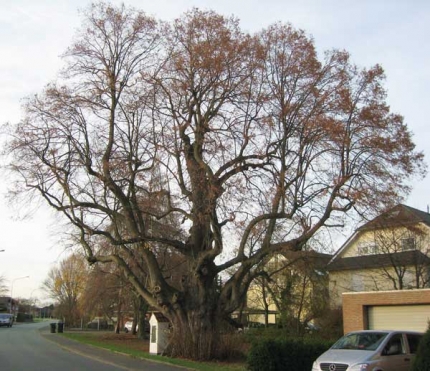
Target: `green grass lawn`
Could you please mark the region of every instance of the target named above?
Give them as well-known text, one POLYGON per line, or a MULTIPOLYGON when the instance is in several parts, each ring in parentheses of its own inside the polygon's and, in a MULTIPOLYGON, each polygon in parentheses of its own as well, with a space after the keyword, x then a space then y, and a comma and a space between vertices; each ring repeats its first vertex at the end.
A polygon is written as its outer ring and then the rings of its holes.
POLYGON ((115 341, 115 337, 110 332, 108 338, 106 332, 66 332, 61 335, 80 342, 129 355, 138 358, 168 363, 173 365, 185 367, 191 369, 205 371, 242 371, 246 369, 245 364, 243 363, 205 362, 197 362, 183 359, 173 358, 162 356, 152 355, 145 351, 144 341, 135 339, 131 342, 123 341, 115 341))

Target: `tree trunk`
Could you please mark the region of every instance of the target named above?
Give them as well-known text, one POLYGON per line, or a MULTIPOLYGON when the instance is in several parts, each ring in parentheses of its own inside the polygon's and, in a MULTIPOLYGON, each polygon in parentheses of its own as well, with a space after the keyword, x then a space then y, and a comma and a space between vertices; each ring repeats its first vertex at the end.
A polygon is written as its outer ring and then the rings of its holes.
POLYGON ((118 294, 117 314, 117 320, 114 332, 117 334, 121 333, 120 332, 121 327, 122 323, 122 317, 121 313, 122 309, 122 287, 120 287, 118 294))
POLYGON ((176 357, 183 357, 198 360, 209 360, 217 357, 217 354, 221 351, 219 339, 221 321, 210 314, 210 308, 206 311, 202 308, 195 311, 187 311, 187 317, 179 317, 174 320, 172 328, 170 353, 176 357))
POLYGON ((146 334, 145 330, 146 326, 146 316, 149 306, 145 300, 140 296, 138 298, 139 303, 138 310, 138 317, 137 315, 138 321, 138 328, 137 335, 139 339, 144 339, 146 338, 146 334))
POLYGON ((263 288, 262 286, 263 292, 263 296, 264 314, 265 328, 267 328, 269 323, 269 305, 267 301, 267 297, 264 280, 263 282, 263 288))
POLYGON ((172 356, 181 357, 199 360, 208 360, 216 358, 222 351, 220 341, 220 334, 227 324, 223 319, 223 313, 220 307, 219 293, 217 290, 216 279, 213 275, 197 274, 194 273, 189 275, 184 283, 184 296, 179 297, 172 307, 170 318, 172 325, 169 352, 172 356))

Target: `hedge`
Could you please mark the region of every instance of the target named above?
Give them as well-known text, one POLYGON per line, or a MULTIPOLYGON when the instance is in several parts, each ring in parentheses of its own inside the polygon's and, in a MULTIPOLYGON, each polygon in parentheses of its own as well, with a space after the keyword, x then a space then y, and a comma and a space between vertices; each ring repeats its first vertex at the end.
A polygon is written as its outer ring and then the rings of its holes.
POLYGON ((19 312, 16 317, 16 322, 33 322, 33 316, 31 314, 27 314, 25 313, 19 312))
POLYGON ((413 364, 412 371, 426 371, 430 370, 430 329, 428 329, 421 340, 419 344, 415 359, 413 364))
POLYGON ((253 344, 248 355, 247 362, 249 371, 276 371, 280 370, 297 371, 310 370, 315 359, 329 348, 333 342, 310 340, 305 341, 292 339, 284 339, 282 340, 263 340, 253 344))

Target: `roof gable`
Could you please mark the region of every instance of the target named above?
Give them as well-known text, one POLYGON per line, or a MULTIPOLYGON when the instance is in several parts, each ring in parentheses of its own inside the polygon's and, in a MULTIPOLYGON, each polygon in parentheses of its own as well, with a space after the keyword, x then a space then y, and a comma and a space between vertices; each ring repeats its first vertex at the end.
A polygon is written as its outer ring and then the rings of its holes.
POLYGON ((154 320, 159 323, 162 322, 169 322, 168 318, 163 315, 162 313, 158 312, 153 312, 151 316, 150 321, 154 320))
POLYGON ((430 227, 430 214, 422 211, 402 204, 399 204, 394 207, 381 214, 358 228, 343 244, 334 255, 330 263, 331 263, 339 259, 346 259, 341 256, 348 250, 352 243, 361 237, 362 232, 398 226, 410 227, 422 223, 430 227))
POLYGON ((376 217, 357 229, 358 231, 365 230, 378 229, 388 227, 401 226, 412 225, 420 223, 423 223, 430 226, 430 214, 422 211, 402 204, 398 204, 398 205, 390 209, 376 217))
POLYGON ((318 252, 314 250, 300 250, 298 251, 285 251, 280 254, 282 256, 289 262, 302 262, 307 265, 311 265, 315 268, 319 268, 320 269, 326 267, 329 262, 333 256, 330 254, 318 252))

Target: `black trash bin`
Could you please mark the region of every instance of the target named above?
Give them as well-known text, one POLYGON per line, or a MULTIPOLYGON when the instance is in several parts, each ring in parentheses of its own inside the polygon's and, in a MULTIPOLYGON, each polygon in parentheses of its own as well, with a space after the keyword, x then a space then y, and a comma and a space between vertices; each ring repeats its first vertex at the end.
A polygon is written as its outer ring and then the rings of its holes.
POLYGON ((55 333, 56 331, 56 323, 51 323, 50 326, 50 331, 51 333, 55 333))
POLYGON ((63 333, 64 325, 64 323, 60 322, 58 324, 58 333, 63 333))

